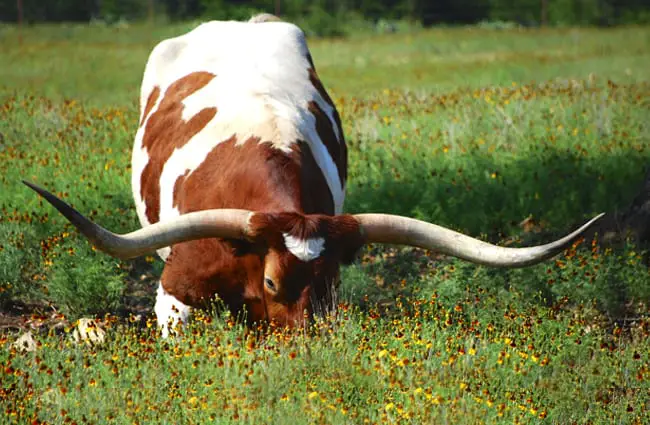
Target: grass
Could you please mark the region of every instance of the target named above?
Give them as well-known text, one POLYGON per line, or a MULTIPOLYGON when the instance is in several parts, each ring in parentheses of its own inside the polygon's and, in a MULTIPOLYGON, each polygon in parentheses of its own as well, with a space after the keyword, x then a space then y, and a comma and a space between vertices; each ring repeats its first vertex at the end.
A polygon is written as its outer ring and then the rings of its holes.
MULTIPOLYGON (((304 332, 246 330, 225 313, 200 314, 176 341, 160 341, 152 325, 153 281, 162 265, 152 257, 125 263, 95 252, 48 206, 18 182, 25 178, 46 186, 107 227, 122 232, 138 228, 130 193, 130 149, 137 122, 138 87, 146 57, 156 41, 189 29, 189 23, 166 27, 92 28, 81 26, 39 26, 27 29, 20 46, 15 27, 0 27, 0 304, 6 315, 29 311, 23 322, 34 329, 39 348, 32 354, 10 348, 18 333, 0 331, 0 401, 5 423, 240 423, 641 423, 650 412, 650 289, 648 268, 636 246, 607 251, 597 246, 580 246, 547 263, 524 270, 493 270, 418 250, 370 246, 355 265, 344 269, 340 311, 304 332), (97 347, 79 346, 69 338, 75 318, 97 314, 108 332, 107 343, 97 347), (64 328, 37 326, 55 316, 64 328)), ((473 28, 436 29, 405 34, 310 41, 316 65, 342 114, 350 151, 350 177, 346 207, 348 212, 379 211, 410 215, 503 243, 536 243, 564 233, 595 213, 625 208, 635 194, 650 159, 650 79, 650 28, 637 27, 601 30, 587 29, 493 31, 473 28), (532 215, 536 231, 524 233, 518 223, 532 215)))

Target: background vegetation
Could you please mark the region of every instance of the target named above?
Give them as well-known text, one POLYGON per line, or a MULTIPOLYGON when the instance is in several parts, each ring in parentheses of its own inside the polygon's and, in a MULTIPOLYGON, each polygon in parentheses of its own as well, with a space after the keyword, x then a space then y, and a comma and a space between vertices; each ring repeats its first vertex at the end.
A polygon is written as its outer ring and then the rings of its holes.
MULTIPOLYGON (((105 226, 122 233, 138 227, 130 191, 130 151, 137 124, 139 83, 147 56, 157 41, 193 28, 193 23, 106 25, 79 24, 2 27, 0 50, 0 321, 0 406, 5 423, 286 423, 439 423, 641 423, 650 415, 650 275, 641 250, 629 245, 609 250, 583 243, 554 260, 526 270, 493 270, 422 251, 370 246, 357 263, 344 270, 339 312, 303 332, 245 330, 228 313, 200 314, 182 336, 170 342, 158 339, 152 319, 153 292, 161 265, 153 256, 124 263, 94 251, 58 214, 19 182, 23 177, 45 186, 105 226), (103 346, 78 346, 69 338, 75 318, 95 314, 108 333, 103 346), (13 345, 19 330, 32 330, 38 348, 26 354, 13 345)), ((597 29, 501 29, 479 25, 469 27, 397 30, 397 34, 354 33, 347 39, 309 40, 316 66, 342 115, 350 150, 350 178, 346 208, 350 212, 382 211, 416 216, 503 244, 529 244, 550 240, 599 212, 627 207, 650 161, 650 80, 650 28, 644 27, 597 29)))
MULTIPOLYGON (((650 10, 645 0, 407 0, 132 0, 60 0, 54 1, 20 0, 23 4, 23 18, 29 22, 48 22, 93 21, 102 24, 147 19, 160 21, 198 19, 245 19, 255 12, 274 12, 289 20, 299 23, 309 34, 327 36, 347 34, 358 31, 360 26, 382 31, 393 31, 399 28, 399 20, 426 26, 436 24, 463 24, 485 22, 489 25, 502 26, 523 25, 528 26, 551 25, 556 26, 579 25, 596 25, 603 26, 646 23, 650 22, 650 10)), ((17 0, 0 0, 0 21, 15 22, 19 15, 17 0)))

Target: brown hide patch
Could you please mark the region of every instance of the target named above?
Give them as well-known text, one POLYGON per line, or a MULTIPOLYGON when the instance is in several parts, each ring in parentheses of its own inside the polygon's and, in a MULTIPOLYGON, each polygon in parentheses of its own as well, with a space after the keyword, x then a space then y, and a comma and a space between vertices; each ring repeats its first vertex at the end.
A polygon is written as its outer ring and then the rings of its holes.
POLYGON ((244 288, 252 282, 257 282, 260 287, 262 283, 262 264, 260 256, 253 253, 238 254, 234 245, 221 239, 211 238, 186 242, 174 245, 170 257, 171 261, 166 262, 161 278, 161 283, 166 291, 185 304, 194 307, 204 307, 217 295, 234 312, 240 311, 244 303, 243 296, 244 288))
POLYGON ((188 176, 181 181, 177 180, 174 201, 181 214, 208 209, 223 208, 239 208, 254 211, 292 211, 308 213, 334 214, 333 201, 329 188, 307 145, 303 143, 296 144, 292 152, 288 154, 272 147, 271 143, 259 143, 260 139, 256 137, 251 137, 243 143, 238 143, 236 137, 231 138, 215 146, 202 163, 188 176))
MULTIPOLYGON (((323 214, 334 215, 335 213, 333 197, 327 182, 316 161, 309 147, 306 143, 301 141, 294 146, 294 154, 299 155, 300 163, 301 206, 303 214, 323 214)), ((339 176, 341 172, 339 168, 339 176)))
POLYGON ((316 130, 323 144, 324 144, 337 167, 340 181, 341 187, 345 187, 345 183, 347 175, 347 158, 342 152, 342 145, 337 139, 331 122, 328 117, 315 101, 311 101, 308 105, 309 110, 315 118, 316 122, 316 130))
POLYGON ((216 76, 207 72, 194 72, 176 81, 166 90, 163 98, 158 108, 147 121, 142 143, 149 156, 149 161, 141 174, 141 195, 146 205, 146 215, 150 223, 154 223, 159 220, 160 208, 160 177, 165 164, 175 149, 182 147, 195 135, 199 132, 213 119, 217 112, 215 107, 206 108, 200 111, 186 122, 182 120, 183 100, 209 83, 216 76))
MULTIPOLYGON (((331 142, 326 141, 318 128, 318 123, 319 117, 315 114, 317 121, 317 130, 327 147, 331 155, 330 144, 338 143, 340 152, 338 157, 332 157, 337 165, 343 188, 347 177, 347 148, 341 122, 340 117, 333 101, 325 89, 314 68, 312 67, 308 69, 310 82, 323 99, 333 108, 334 126, 335 124, 341 137, 340 141, 336 140, 335 133, 331 129, 332 135, 331 142)), ((329 123, 329 118, 313 100, 309 105, 309 109, 313 114, 312 105, 314 103, 322 117, 322 121, 321 125, 323 129, 326 127, 331 127, 332 123, 329 123)))
MULTIPOLYGON (((292 217, 306 217, 302 214, 322 214, 322 218, 334 214, 333 200, 325 180, 306 143, 296 143, 291 153, 281 151, 255 137, 240 144, 234 136, 214 147, 201 164, 191 173, 179 177, 175 183, 174 203, 182 214, 202 210, 218 208, 241 208, 259 212, 260 217, 276 216, 273 212, 294 211, 292 217)), ((245 307, 248 311, 250 321, 265 319, 268 314, 279 319, 301 317, 307 295, 301 292, 309 280, 312 264, 295 267, 296 257, 282 266, 288 273, 282 300, 292 305, 283 304, 264 296, 263 281, 264 272, 262 258, 267 244, 209 238, 204 240, 190 241, 174 245, 162 277, 162 283, 165 290, 187 305, 198 307, 217 294, 235 314, 245 307)), ((294 226, 300 235, 327 229, 316 219, 290 223, 286 220, 282 228, 294 226)), ((276 233, 273 242, 285 257, 289 257, 280 232, 276 233)), ((336 276, 338 261, 327 265, 327 276, 336 276)), ((343 254, 334 248, 332 253, 343 254)), ((320 276, 326 271, 321 267, 320 276)))
POLYGON ((143 113, 140 124, 141 127, 154 106, 160 94, 160 87, 155 86, 149 95, 143 113))
POLYGON ((184 182, 189 173, 190 169, 186 169, 186 170, 183 175, 179 176, 175 182, 173 190, 173 196, 172 207, 177 207, 178 203, 178 197, 181 192, 184 182))

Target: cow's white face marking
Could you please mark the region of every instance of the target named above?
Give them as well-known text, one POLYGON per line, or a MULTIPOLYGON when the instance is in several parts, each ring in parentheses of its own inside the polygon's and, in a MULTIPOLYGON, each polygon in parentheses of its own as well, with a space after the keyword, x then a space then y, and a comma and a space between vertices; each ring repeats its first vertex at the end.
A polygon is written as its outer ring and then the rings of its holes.
POLYGON ((319 257, 325 248, 325 239, 321 237, 315 238, 301 239, 285 233, 283 233, 286 248, 295 256, 302 261, 307 262, 319 257))

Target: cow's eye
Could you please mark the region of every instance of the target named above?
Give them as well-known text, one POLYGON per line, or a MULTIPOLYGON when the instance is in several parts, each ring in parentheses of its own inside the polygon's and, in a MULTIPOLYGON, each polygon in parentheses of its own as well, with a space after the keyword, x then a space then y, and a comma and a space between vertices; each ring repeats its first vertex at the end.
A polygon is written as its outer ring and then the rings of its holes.
POLYGON ((270 291, 276 294, 277 290, 276 286, 272 279, 271 279, 267 277, 264 280, 266 288, 270 291))

